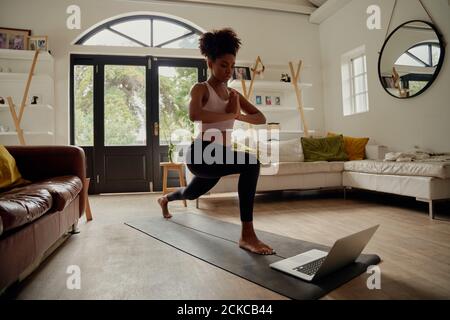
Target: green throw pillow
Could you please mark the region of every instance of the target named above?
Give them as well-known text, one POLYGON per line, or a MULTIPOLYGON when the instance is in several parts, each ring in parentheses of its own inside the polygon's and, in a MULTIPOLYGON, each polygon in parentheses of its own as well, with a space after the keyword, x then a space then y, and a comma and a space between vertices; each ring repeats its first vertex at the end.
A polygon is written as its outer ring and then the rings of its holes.
POLYGON ((348 161, 348 156, 345 151, 345 148, 343 134, 338 136, 322 138, 306 138, 302 137, 301 141, 305 158, 305 162, 326 161, 348 161))

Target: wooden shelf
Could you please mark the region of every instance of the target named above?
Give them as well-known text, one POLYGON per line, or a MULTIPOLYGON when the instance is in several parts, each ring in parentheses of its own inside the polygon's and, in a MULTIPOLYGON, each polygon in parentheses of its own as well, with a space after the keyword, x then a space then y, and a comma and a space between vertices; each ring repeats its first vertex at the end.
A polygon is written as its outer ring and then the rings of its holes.
MULTIPOLYGON (((274 81, 256 80, 254 82, 254 88, 256 89, 277 90, 292 90, 293 85, 289 82, 274 81)), ((242 85, 240 80, 234 80, 229 83, 229 87, 232 88, 236 88, 241 89, 242 85)), ((312 83, 299 83, 300 88, 308 88, 312 87, 312 83)), ((250 81, 246 79, 245 83, 247 87, 247 89, 250 85, 250 81)))
MULTIPOLYGON (((15 80, 26 81, 28 77, 28 73, 14 73, 4 72, 0 72, 0 81, 3 80, 15 80)), ((33 75, 33 79, 37 80, 41 79, 42 80, 53 81, 52 77, 48 74, 42 73, 35 74, 33 75)))
MULTIPOLYGON (((4 49, 0 49, 0 59, 21 60, 32 60, 35 52, 34 50, 22 50, 4 49)), ((39 51, 39 60, 46 61, 53 61, 54 59, 52 55, 47 52, 43 51, 39 51)))
MULTIPOLYGON (((305 132, 302 130, 280 130, 280 134, 302 134, 305 132)), ((310 134, 311 133, 315 133, 315 130, 308 130, 310 134)))
MULTIPOLYGON (((257 107, 260 111, 267 112, 276 112, 287 111, 298 112, 298 108, 294 107, 273 106, 264 106, 256 105, 256 109, 257 107)), ((304 111, 314 111, 315 109, 311 107, 306 107, 305 106, 304 111)))
MULTIPOLYGON (((24 135, 33 136, 52 136, 55 134, 52 132, 35 132, 23 131, 24 135)), ((17 132, 13 131, 8 131, 10 132, 0 132, 0 135, 5 136, 17 136, 17 132)))
MULTIPOLYGON (((23 131, 23 137, 27 145, 54 145, 55 141, 55 134, 52 132, 41 132, 35 131, 37 132, 23 131)), ((9 145, 21 145, 20 140, 18 133, 14 131, 8 132, 0 132, 0 144, 9 145)))
MULTIPOLYGON (((51 105, 45 104, 27 104, 26 107, 28 111, 33 110, 42 110, 42 109, 46 110, 53 111, 53 107, 51 105)), ((9 113, 9 106, 7 105, 0 105, 0 111, 8 111, 9 113)))
MULTIPOLYGON (((289 69, 289 65, 286 63, 268 62, 269 63, 264 63, 265 68, 266 66, 266 70, 269 69, 275 69, 279 70, 284 69, 288 70, 289 69)), ((236 66, 246 66, 251 67, 254 65, 254 61, 245 61, 241 60, 243 61, 236 61, 236 66)), ((303 66, 303 68, 312 68, 312 66, 310 65, 305 65, 307 66, 303 66)))
MULTIPOLYGON (((284 129, 278 131, 282 134, 284 133, 287 134, 291 134, 304 133, 304 131, 302 130, 282 130, 284 129)), ((266 125, 262 125, 258 126, 255 126, 254 130, 267 130, 267 129, 266 125)), ((315 130, 309 130, 309 132, 315 132, 315 130)))
POLYGON ((297 111, 297 109, 292 107, 273 106, 272 106, 255 106, 260 110, 266 112, 273 112, 290 111, 297 111))

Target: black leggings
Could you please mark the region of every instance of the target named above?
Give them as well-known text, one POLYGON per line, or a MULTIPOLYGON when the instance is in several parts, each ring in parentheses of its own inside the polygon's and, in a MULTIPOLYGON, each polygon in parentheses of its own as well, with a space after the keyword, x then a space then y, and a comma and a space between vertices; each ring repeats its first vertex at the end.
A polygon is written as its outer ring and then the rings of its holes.
POLYGON ((194 200, 205 194, 217 184, 221 177, 234 174, 240 174, 238 184, 238 188, 240 211, 240 217, 242 222, 249 222, 253 221, 253 208, 256 188, 260 170, 260 163, 254 156, 244 152, 234 151, 230 148, 207 141, 197 141, 197 152, 201 150, 201 155, 210 154, 216 159, 223 159, 213 163, 204 159, 204 157, 194 159, 194 150, 196 142, 192 143, 187 152, 186 160, 188 169, 193 173, 194 177, 187 186, 167 195, 168 201, 183 200, 194 200), (208 153, 203 151, 209 146, 215 148, 221 149, 223 157, 215 157, 215 152, 208 153))

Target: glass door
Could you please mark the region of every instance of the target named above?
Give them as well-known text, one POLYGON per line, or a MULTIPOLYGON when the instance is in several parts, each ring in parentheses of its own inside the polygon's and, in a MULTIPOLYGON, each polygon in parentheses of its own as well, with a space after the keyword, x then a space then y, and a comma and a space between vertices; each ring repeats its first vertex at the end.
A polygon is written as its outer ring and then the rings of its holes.
POLYGON ((119 59, 111 58, 99 64, 100 77, 103 78, 103 100, 100 104, 103 108, 103 114, 99 115, 101 121, 96 128, 99 133, 96 143, 95 154, 96 167, 99 177, 98 181, 100 192, 137 192, 150 191, 150 184, 153 180, 152 171, 152 161, 151 147, 152 139, 148 139, 150 133, 147 129, 148 98, 147 67, 146 59, 140 58, 119 59))
POLYGON ((92 56, 72 56, 72 87, 71 112, 72 144, 80 146, 85 150, 87 163, 87 176, 91 178, 91 189, 96 193, 125 192, 141 192, 150 190, 153 177, 152 141, 148 127, 150 119, 151 100, 149 58, 145 57, 92 56))
MULTIPOLYGON (((160 161, 168 161, 168 152, 171 144, 179 145, 180 137, 177 133, 193 132, 193 123, 189 120, 188 109, 190 88, 197 82, 206 80, 206 65, 204 60, 141 57, 97 56, 76 55, 71 57, 71 143, 85 149, 87 164, 87 176, 91 178, 90 190, 95 193, 138 192, 157 191, 162 189, 160 161)), ((169 185, 177 183, 177 179, 169 177, 169 185)))
MULTIPOLYGON (((204 60, 195 59, 155 58, 153 70, 155 71, 155 83, 153 95, 158 101, 158 107, 156 117, 159 128, 159 136, 155 138, 154 145, 158 160, 155 169, 155 187, 158 191, 162 189, 162 174, 158 163, 162 162, 182 160, 183 155, 181 154, 182 146, 191 143, 191 139, 194 133, 194 124, 189 118, 189 111, 190 91, 193 85, 199 82, 206 81, 206 74, 207 68, 204 60)), ((178 176, 169 174, 168 181, 168 187, 178 186, 178 176)))

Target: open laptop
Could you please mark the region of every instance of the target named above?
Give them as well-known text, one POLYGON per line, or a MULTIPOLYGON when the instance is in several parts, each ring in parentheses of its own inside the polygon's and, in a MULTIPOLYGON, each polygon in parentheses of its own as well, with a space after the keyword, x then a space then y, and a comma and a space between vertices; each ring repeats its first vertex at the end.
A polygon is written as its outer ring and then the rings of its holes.
POLYGON ((270 264, 270 267, 289 274, 307 281, 311 281, 327 275, 345 266, 354 262, 359 256, 380 225, 376 226, 337 240, 329 252, 314 249, 298 255, 270 264))

